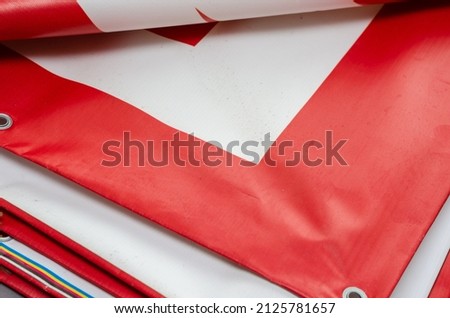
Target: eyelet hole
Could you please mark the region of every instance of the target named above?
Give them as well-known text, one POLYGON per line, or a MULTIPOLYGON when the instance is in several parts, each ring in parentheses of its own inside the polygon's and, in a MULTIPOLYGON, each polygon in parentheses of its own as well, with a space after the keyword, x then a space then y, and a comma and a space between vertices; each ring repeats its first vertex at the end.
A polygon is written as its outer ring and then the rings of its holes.
POLYGON ((0 231, 0 242, 7 242, 11 240, 13 239, 8 235, 5 233, 0 231))
POLYGON ((13 122, 12 118, 8 115, 3 113, 0 113, 0 130, 4 130, 8 129, 12 126, 13 122))
POLYGON ((348 287, 350 288, 346 288, 343 293, 343 298, 367 298, 367 297, 366 293, 362 290, 356 287, 348 287))

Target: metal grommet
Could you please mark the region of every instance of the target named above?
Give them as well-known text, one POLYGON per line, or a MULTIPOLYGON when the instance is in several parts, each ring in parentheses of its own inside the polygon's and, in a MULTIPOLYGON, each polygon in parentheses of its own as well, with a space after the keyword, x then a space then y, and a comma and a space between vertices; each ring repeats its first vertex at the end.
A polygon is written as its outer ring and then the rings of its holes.
POLYGON ((2 113, 0 113, 0 130, 4 130, 8 129, 13 125, 13 121, 11 117, 9 115, 2 113))
POLYGON ((0 232, 0 242, 7 242, 12 240, 12 238, 6 234, 2 232, 0 232))
POLYGON ((368 298, 365 292, 359 288, 355 287, 349 287, 345 289, 343 293, 343 298, 368 298))

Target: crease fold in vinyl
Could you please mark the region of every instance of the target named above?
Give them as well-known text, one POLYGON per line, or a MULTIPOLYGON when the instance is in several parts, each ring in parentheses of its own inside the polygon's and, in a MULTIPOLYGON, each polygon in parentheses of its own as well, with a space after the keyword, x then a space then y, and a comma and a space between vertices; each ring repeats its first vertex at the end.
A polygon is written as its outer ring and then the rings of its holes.
MULTIPOLYGON (((450 76, 450 6, 444 1, 386 5, 360 7, 352 1, 258 1, 239 1, 240 8, 232 1, 184 1, 179 10, 171 10, 180 1, 145 1, 63 1, 47 12, 48 1, 21 1, 21 6, 4 1, 0 2, 0 39, 16 39, 160 27, 348 7, 356 8, 210 24, 206 30, 191 29, 147 30, 77 37, 9 41, 0 46, 0 115, 0 146, 10 152, 38 164, 166 228, 225 257, 296 294, 308 297, 343 297, 350 289, 369 297, 389 297, 450 193, 450 76), (181 153, 181 159, 206 158, 201 149, 211 149, 227 160, 218 165, 181 165, 172 160, 162 167, 134 158, 124 165, 126 143, 135 145, 133 155, 140 151, 139 142, 161 145, 176 138, 194 141, 199 147, 192 153, 181 153), (234 142, 261 142, 265 136, 271 137, 270 147, 255 147, 251 161, 244 152, 225 146, 234 142), (291 167, 288 163, 306 145, 315 145, 316 150, 291 167), (342 157, 326 157, 340 145, 342 157), (280 149, 282 143, 291 143, 292 147, 280 149)), ((157 158, 163 158, 165 146, 152 149, 157 158)))

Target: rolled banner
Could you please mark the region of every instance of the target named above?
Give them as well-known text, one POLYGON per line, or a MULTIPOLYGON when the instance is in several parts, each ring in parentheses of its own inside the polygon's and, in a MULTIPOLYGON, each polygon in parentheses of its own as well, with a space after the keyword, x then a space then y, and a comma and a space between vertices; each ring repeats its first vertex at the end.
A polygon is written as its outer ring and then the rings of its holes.
POLYGON ((45 0, 36 1, 32 0, 11 1, 0 0, 0 40, 4 40, 55 36, 143 29, 194 24, 217 21, 223 21, 306 12, 336 9, 356 6, 364 4, 377 4, 393 2, 399 2, 399 0, 362 0, 358 1, 348 0, 211 0, 207 1, 191 0, 153 0, 149 1, 141 0, 63 0, 59 1, 45 0))

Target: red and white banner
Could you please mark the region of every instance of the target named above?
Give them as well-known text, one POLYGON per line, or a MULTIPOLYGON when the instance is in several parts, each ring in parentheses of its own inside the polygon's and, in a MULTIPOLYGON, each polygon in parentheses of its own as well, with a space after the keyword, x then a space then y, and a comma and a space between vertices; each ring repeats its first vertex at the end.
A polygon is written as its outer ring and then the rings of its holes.
POLYGON ((1 50, 0 71, 2 82, 0 93, 2 97, 0 144, 5 149, 39 164, 252 270, 299 295, 313 297, 339 297, 350 290, 372 297, 389 296, 449 194, 450 184, 450 95, 448 91, 450 59, 449 5, 410 5, 386 7, 375 17, 378 8, 357 8, 345 11, 221 23, 201 32, 195 29, 196 40, 179 30, 161 33, 145 31, 80 38, 5 43, 1 50))
POLYGON ((22 0, 18 1, 0 0, 0 40, 54 36, 144 29, 193 24, 217 21, 224 21, 248 18, 271 16, 351 7, 363 4, 377 4, 393 2, 400 2, 401 0, 280 0, 212 0, 208 1, 190 0, 108 0, 61 0, 57 1, 47 0, 22 0))

